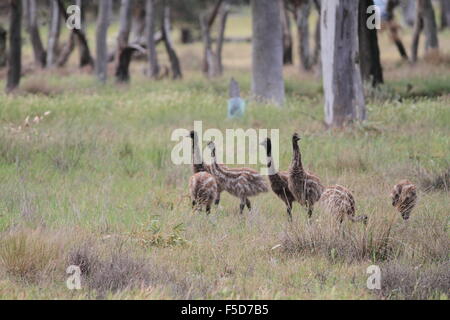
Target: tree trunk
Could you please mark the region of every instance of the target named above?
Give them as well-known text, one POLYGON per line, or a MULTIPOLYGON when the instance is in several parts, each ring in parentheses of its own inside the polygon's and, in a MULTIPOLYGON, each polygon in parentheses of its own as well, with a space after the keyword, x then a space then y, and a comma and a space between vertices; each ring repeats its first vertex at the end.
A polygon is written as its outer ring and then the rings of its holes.
POLYGON ((321 36, 320 31, 321 27, 320 12, 320 0, 316 0, 315 2, 316 8, 318 12, 318 18, 316 23, 315 36, 315 44, 314 53, 313 57, 312 64, 315 65, 320 62, 320 48, 321 36))
MULTIPOLYGON (((75 35, 78 40, 78 43, 80 47, 80 67, 91 66, 89 67, 94 67, 94 61, 90 53, 90 51, 86 37, 84 31, 74 28, 72 31, 75 35)), ((62 0, 57 0, 60 12, 66 22, 68 19, 68 15, 66 11, 66 8, 62 0)), ((77 0, 77 5, 82 5, 82 0, 77 0)), ((69 39, 69 44, 68 48, 70 49, 70 42, 73 39, 69 39)))
POLYGON ((56 0, 51 0, 51 14, 49 28, 48 45, 47 54, 47 58, 46 63, 47 67, 53 67, 55 64, 57 59, 59 38, 60 34, 61 22, 58 5, 56 0))
POLYGON ((115 75, 116 77, 117 82, 121 83, 126 82, 128 82, 130 78, 129 73, 129 67, 133 53, 139 50, 138 48, 138 44, 134 45, 131 45, 126 47, 122 50, 121 50, 115 75))
POLYGON ((222 57, 223 45, 225 38, 225 32, 227 20, 229 12, 229 8, 227 3, 222 8, 219 13, 219 28, 217 42, 216 48, 216 52, 219 70, 219 74, 222 75, 223 73, 223 66, 222 57))
POLYGON ((450 1, 448 0, 442 0, 440 1, 441 5, 441 28, 444 29, 450 26, 450 1))
POLYGON ((148 55, 148 66, 147 75, 152 78, 157 78, 160 70, 158 60, 155 41, 154 37, 155 29, 155 15, 154 0, 146 0, 146 15, 145 19, 146 31, 146 40, 148 55))
POLYGON ((172 79, 182 78, 182 73, 180 63, 172 42, 170 32, 171 27, 170 24, 170 7, 164 2, 164 11, 162 21, 162 33, 165 46, 170 61, 172 74, 172 79))
POLYGON ((398 0, 388 0, 387 5, 386 12, 387 10, 387 19, 386 24, 389 31, 390 37, 396 46, 399 52, 401 57, 405 60, 408 60, 408 56, 406 50, 400 37, 398 33, 399 26, 395 21, 394 9, 400 4, 398 0))
POLYGON ((367 9, 375 4, 373 0, 359 0, 359 20, 358 24, 359 30, 358 29, 359 39, 359 57, 361 68, 361 72, 363 80, 370 81, 373 87, 375 87, 379 84, 383 83, 383 76, 378 43, 377 28, 369 29, 367 25, 367 22, 371 14, 367 14, 367 9))
POLYGON ((300 60, 302 69, 306 71, 311 70, 312 65, 311 61, 309 40, 309 18, 311 10, 311 0, 306 0, 300 2, 295 9, 295 15, 298 33, 299 51, 300 60))
MULTIPOLYGON (((401 3, 402 8, 402 12, 404 21, 408 26, 413 27, 415 22, 416 6, 416 1, 414 0, 403 0, 401 3)), ((442 0, 445 1, 447 0, 442 0)))
POLYGON ((97 63, 95 64, 96 68, 96 74, 101 83, 105 83, 107 79, 108 59, 107 37, 107 33, 110 22, 110 18, 112 7, 112 0, 99 0, 99 8, 97 21, 96 44, 96 49, 97 63))
POLYGON ((6 66, 7 58, 7 50, 6 52, 7 47, 6 42, 7 44, 7 33, 5 29, 4 29, 2 25, 0 25, 0 68, 2 68, 6 66))
POLYGON ((145 18, 146 20, 145 6, 143 1, 138 1, 134 9, 133 18, 132 28, 132 32, 133 36, 132 43, 142 44, 146 43, 145 28, 145 18))
POLYGON ((62 49, 58 57, 56 64, 59 67, 64 67, 68 60, 75 47, 75 33, 71 32, 73 33, 70 33, 69 38, 67 42, 62 49))
POLYGON ((359 54, 358 29, 358 18, 354 13, 358 11, 359 2, 352 0, 327 0, 322 2, 321 9, 321 38, 323 77, 323 82, 325 101, 325 123, 330 127, 342 127, 356 120, 364 120, 366 117, 364 95, 360 69, 358 58, 359 54))
POLYGON ((426 41, 425 46, 427 54, 428 53, 439 50, 438 31, 435 13, 432 4, 431 0, 420 0, 423 7, 423 14, 424 30, 426 41))
MULTIPOLYGON (((200 24, 203 42, 204 47, 203 66, 203 71, 207 76, 211 78, 220 75, 220 71, 221 69, 218 54, 218 52, 214 52, 213 47, 213 41, 211 37, 211 30, 216 18, 219 14, 222 4, 223 0, 218 0, 210 14, 206 13, 200 15, 200 24)), ((219 37, 222 37, 221 41, 223 42, 223 33, 221 36, 219 33, 219 37)), ((226 23, 226 15, 225 20, 221 22, 226 23)))
POLYGON ((293 64, 293 51, 292 38, 290 20, 288 12, 286 6, 285 0, 278 0, 280 7, 280 16, 282 25, 283 41, 283 64, 288 65, 293 64))
POLYGON ((418 55, 418 51, 420 40, 420 36, 423 29, 423 21, 422 17, 423 13, 423 8, 420 4, 420 0, 416 0, 416 14, 414 27, 412 43, 411 50, 411 60, 412 64, 417 62, 418 55))
POLYGON ((21 32, 22 10, 22 5, 21 0, 10 0, 10 13, 9 40, 9 44, 10 50, 8 58, 8 71, 7 76, 6 91, 9 92, 13 91, 18 86, 20 82, 21 72, 21 32))
POLYGON ((34 57, 35 62, 39 67, 44 68, 46 64, 46 53, 41 40, 37 18, 37 13, 38 9, 37 7, 36 0, 24 0, 24 7, 26 20, 27 32, 29 33, 30 39, 32 45, 34 57))
POLYGON ((426 41, 425 46, 425 50, 426 54, 431 54, 439 51, 439 45, 437 33, 437 27, 434 10, 432 6, 431 0, 417 0, 416 8, 417 8, 416 14, 416 18, 413 36, 412 47, 412 55, 411 59, 413 63, 417 62, 419 44, 420 40, 420 35, 423 29, 424 30, 426 41))
POLYGON ((121 0, 121 3, 119 17, 119 29, 117 41, 118 48, 117 52, 128 46, 130 31, 131 31, 132 17, 132 0, 121 0))
POLYGON ((251 0, 253 41, 252 44, 252 94, 255 99, 260 101, 273 102, 279 106, 283 105, 285 98, 285 92, 283 76, 283 57, 282 28, 280 18, 280 8, 277 1, 267 0, 251 0))

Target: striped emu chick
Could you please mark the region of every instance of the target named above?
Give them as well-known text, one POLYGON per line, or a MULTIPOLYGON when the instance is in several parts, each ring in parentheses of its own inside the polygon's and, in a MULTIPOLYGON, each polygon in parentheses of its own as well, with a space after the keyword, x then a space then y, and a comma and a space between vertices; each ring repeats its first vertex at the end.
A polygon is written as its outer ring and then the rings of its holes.
POLYGON ((288 216, 290 221, 292 221, 292 215, 291 213, 292 209, 292 205, 295 200, 294 196, 290 191, 288 187, 288 175, 289 175, 287 171, 276 172, 275 167, 272 156, 272 148, 271 139, 267 138, 260 144, 266 148, 267 162, 267 166, 269 169, 269 179, 271 188, 274 193, 285 203, 287 210, 288 216))
POLYGON ((403 219, 408 220, 410 216, 411 212, 415 206, 417 202, 417 195, 416 186, 407 180, 402 180, 396 185, 394 187, 391 194, 392 201, 392 205, 400 212, 403 219))
MULTIPOLYGON (((211 169, 211 167, 203 162, 203 159, 200 150, 199 145, 198 136, 196 132, 192 130, 189 135, 188 137, 190 137, 192 141, 192 166, 193 172, 194 174, 200 172, 207 172, 211 174, 212 174, 211 169)), ((215 205, 219 205, 220 201, 221 193, 223 189, 221 185, 217 183, 217 196, 215 200, 215 205)))
POLYGON ((319 178, 313 174, 305 170, 304 170, 302 162, 300 150, 297 142, 301 139, 297 133, 295 133, 292 138, 293 154, 293 158, 289 169, 288 182, 288 186, 295 198, 302 206, 306 206, 308 212, 308 216, 311 217, 312 215, 314 205, 320 198, 324 190, 319 178))
POLYGON ((206 172, 199 172, 190 177, 189 183, 189 187, 192 203, 193 208, 201 211, 203 207, 206 207, 206 213, 209 214, 211 209, 211 206, 217 196, 217 186, 216 179, 210 174, 206 172))
POLYGON ((320 204, 324 207, 325 210, 333 216, 341 223, 343 222, 345 215, 353 222, 362 222, 365 224, 367 224, 368 217, 364 215, 356 216, 355 215, 356 210, 355 201, 351 191, 344 187, 339 185, 336 185, 325 188, 320 200, 320 204))
POLYGON ((246 205, 249 210, 251 210, 251 203, 248 198, 268 191, 268 187, 264 178, 255 170, 248 168, 229 168, 225 166, 221 166, 217 164, 216 149, 214 142, 209 142, 208 147, 210 148, 213 161, 211 165, 212 174, 214 175, 220 185, 228 192, 241 200, 240 207, 240 213, 242 214, 246 205))

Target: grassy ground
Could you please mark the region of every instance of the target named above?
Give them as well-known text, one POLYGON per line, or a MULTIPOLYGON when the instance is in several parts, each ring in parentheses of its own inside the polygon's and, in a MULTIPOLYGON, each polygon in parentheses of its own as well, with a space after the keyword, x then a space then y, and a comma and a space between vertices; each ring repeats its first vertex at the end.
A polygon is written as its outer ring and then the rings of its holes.
MULTIPOLYGON (((320 82, 314 74, 300 74, 296 67, 286 67, 287 105, 282 109, 250 103, 244 120, 232 121, 226 119, 227 82, 234 75, 242 85, 244 95, 248 95, 250 84, 250 44, 232 44, 225 47, 226 76, 209 82, 196 70, 200 64, 201 45, 179 46, 185 73, 183 81, 150 81, 141 76, 143 65, 133 64, 133 80, 130 86, 99 85, 91 75, 79 72, 71 64, 67 71, 35 72, 26 76, 19 94, 8 96, 0 94, 0 288, 0 298, 39 299, 127 298, 300 299, 449 298, 449 190, 443 182, 450 167, 450 65, 444 61, 421 62, 415 67, 399 63, 393 47, 383 34, 382 44, 387 84, 381 89, 368 92, 368 122, 354 128, 340 131, 326 131, 321 121, 323 114, 320 82), (191 167, 172 165, 170 153, 175 143, 169 140, 175 128, 192 128, 194 120, 203 120, 203 128, 280 128, 280 168, 287 168, 291 158, 290 135, 297 130, 306 138, 301 142, 305 164, 328 185, 338 183, 348 186, 355 194, 358 211, 370 216, 367 227, 345 223, 340 230, 333 230, 321 209, 316 210, 313 223, 307 224, 305 209, 295 206, 293 224, 288 223, 282 203, 271 193, 254 198, 254 211, 239 217, 237 200, 224 193, 221 207, 208 216, 190 210, 187 187, 191 167), (410 221, 404 222, 390 205, 389 194, 393 185, 402 178, 412 179, 419 187, 419 203, 410 221), (72 264, 80 265, 83 273, 81 291, 69 291, 66 286, 66 268, 72 264), (382 269, 382 290, 368 291, 366 268, 374 263, 382 269), (29 94, 31 90, 47 94, 29 94)), ((234 16, 229 32, 245 35, 238 26, 248 26, 248 17, 234 16)), ((444 48, 450 39, 447 31, 441 37, 444 48)))

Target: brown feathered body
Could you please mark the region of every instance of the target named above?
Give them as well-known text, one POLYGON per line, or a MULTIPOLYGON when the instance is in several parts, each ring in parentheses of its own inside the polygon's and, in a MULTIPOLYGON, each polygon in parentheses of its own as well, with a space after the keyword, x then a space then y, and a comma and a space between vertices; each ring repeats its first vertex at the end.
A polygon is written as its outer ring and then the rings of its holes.
POLYGON ((210 213, 211 205, 215 200, 217 196, 217 185, 216 180, 213 175, 206 172, 199 172, 192 175, 189 181, 189 186, 190 194, 192 202, 192 207, 196 209, 202 210, 203 207, 205 207, 207 213, 210 213))
MULTIPOLYGON (((192 140, 192 167, 193 173, 206 172, 212 174, 211 166, 204 163, 200 150, 199 146, 198 137, 197 133, 195 131, 191 131, 190 133, 190 137, 192 140)), ((220 202, 221 194, 224 189, 221 184, 217 181, 216 180, 217 186, 217 196, 215 200, 215 205, 218 205, 220 202)))
POLYGON ((302 162, 301 155, 298 143, 300 139, 298 135, 295 133, 292 139, 293 147, 293 158, 289 168, 288 181, 288 185, 289 189, 295 198, 302 206, 306 206, 308 211, 308 216, 311 217, 314 205, 320 198, 324 190, 324 187, 318 177, 308 171, 304 170, 302 162))
POLYGON ((339 185, 330 186, 325 188, 320 200, 320 204, 322 205, 326 212, 335 217, 341 224, 346 216, 348 218, 353 222, 362 222, 367 223, 367 216, 363 215, 355 216, 356 210, 356 206, 354 198, 350 190, 342 186, 339 185))
POLYGON ((289 173, 286 171, 276 171, 272 156, 272 147, 271 140, 268 138, 261 143, 266 149, 267 161, 267 166, 269 170, 269 178, 270 186, 273 192, 278 198, 284 202, 286 206, 289 219, 292 220, 292 205, 295 199, 288 186, 288 181, 289 173))
POLYGON ((392 205, 399 211, 401 215, 404 220, 408 220, 412 211, 415 206, 417 202, 417 193, 416 186, 408 180, 402 180, 396 185, 394 187, 391 194, 392 201, 392 205))
POLYGON ((211 150, 212 160, 211 169, 212 173, 218 182, 227 192, 241 200, 240 208, 240 212, 242 215, 245 205, 251 210, 251 204, 248 198, 268 191, 268 187, 264 177, 254 170, 249 168, 230 168, 218 165, 217 162, 214 143, 210 142, 208 146, 211 150))

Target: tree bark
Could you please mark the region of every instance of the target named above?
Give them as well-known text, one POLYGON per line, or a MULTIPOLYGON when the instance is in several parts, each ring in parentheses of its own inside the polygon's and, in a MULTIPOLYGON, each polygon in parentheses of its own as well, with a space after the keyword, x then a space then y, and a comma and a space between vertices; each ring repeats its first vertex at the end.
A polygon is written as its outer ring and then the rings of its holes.
POLYGON ((166 50, 170 61, 172 74, 172 78, 175 79, 182 78, 182 73, 180 63, 177 55, 173 45, 170 33, 171 26, 170 25, 170 7, 164 2, 164 9, 162 20, 162 34, 166 50))
POLYGON ((132 0, 121 0, 121 3, 119 17, 119 29, 117 41, 118 48, 117 52, 128 46, 129 38, 131 30, 132 20, 132 0))
POLYGON ((46 67, 46 52, 42 43, 40 35, 39 28, 37 20, 37 12, 38 10, 36 0, 24 0, 24 6, 26 21, 27 31, 29 35, 33 50, 35 64, 42 68, 46 67))
POLYGON ((215 5, 210 14, 205 13, 200 15, 200 24, 202 35, 204 49, 203 64, 203 72, 210 77, 215 77, 220 75, 222 70, 221 61, 221 52, 223 44, 226 21, 228 13, 223 11, 222 8, 223 0, 218 0, 215 5), (218 15, 220 20, 219 25, 219 35, 217 41, 216 52, 213 48, 213 41, 211 37, 211 29, 218 15))
POLYGON ((117 82, 121 83, 126 82, 128 82, 130 78, 129 71, 129 67, 133 53, 136 51, 140 51, 144 49, 137 44, 133 45, 131 45, 126 47, 122 50, 121 50, 115 75, 116 77, 117 82))
POLYGON ((216 50, 217 52, 217 57, 219 69, 219 74, 222 75, 223 73, 223 67, 222 56, 223 46, 225 39, 225 32, 227 20, 228 19, 229 9, 227 2, 222 8, 220 11, 219 16, 219 28, 217 42, 216 50))
POLYGON ((62 49, 60 53, 56 62, 57 67, 64 67, 67 62, 69 58, 75 47, 75 33, 71 32, 68 40, 62 49))
POLYGON ((7 76, 6 91, 10 92, 17 88, 20 82, 21 72, 21 33, 22 11, 22 5, 21 0, 9 0, 10 6, 9 44, 10 50, 8 58, 8 71, 7 76))
POLYGON ((314 0, 315 4, 318 14, 318 18, 316 23, 315 36, 315 44, 314 53, 312 61, 312 64, 315 65, 320 62, 320 53, 321 49, 320 48, 321 36, 320 32, 321 28, 320 11, 320 5, 321 1, 319 0, 314 0))
POLYGON ((364 120, 366 116, 363 86, 358 58, 359 54, 358 29, 358 18, 354 13, 358 11, 359 2, 352 0, 327 0, 322 2, 321 7, 321 38, 323 78, 323 82, 325 101, 325 123, 330 127, 342 127, 349 123, 360 120, 364 120))
POLYGON ((438 28, 437 26, 435 13, 432 4, 431 0, 420 0, 423 7, 423 13, 424 31, 426 40, 425 47, 427 54, 431 51, 435 51, 439 49, 438 32, 438 28))
POLYGON ((362 78, 366 81, 371 82, 372 86, 375 87, 379 84, 383 83, 383 75, 380 57, 380 52, 378 44, 377 28, 369 29, 367 26, 367 22, 370 16, 367 12, 367 9, 375 4, 373 0, 359 0, 359 20, 358 24, 359 30, 358 29, 359 39, 359 56, 362 78))
POLYGON ((142 44, 146 43, 145 26, 146 13, 145 12, 145 5, 143 1, 138 1, 133 11, 132 34, 133 36, 132 43, 142 44))
MULTIPOLYGON (((90 52, 89 46, 84 32, 83 30, 73 29, 72 32, 76 37, 78 39, 78 43, 80 47, 80 68, 87 66, 94 67, 94 61, 90 52)), ((68 19, 68 15, 66 11, 66 8, 62 0, 57 0, 60 13, 66 22, 68 19)), ((77 0, 78 5, 82 5, 82 0, 77 0)), ((69 44, 68 48, 70 48, 70 41, 75 39, 69 39, 69 44)))
POLYGON ((285 90, 283 76, 283 55, 282 28, 280 18, 280 8, 277 1, 267 0, 251 0, 253 38, 252 47, 252 94, 255 99, 261 101, 272 102, 280 106, 283 105, 285 98, 285 90))
POLYGON ((416 1, 414 0, 403 0, 401 3, 402 8, 402 12, 404 21, 408 26, 413 27, 415 22, 416 6, 416 1))
POLYGON ((311 0, 299 1, 295 9, 295 15, 298 33, 299 51, 299 55, 302 69, 306 71, 310 71, 312 66, 311 59, 310 48, 309 41, 310 43, 309 34, 309 18, 311 10, 311 0))
POLYGON ((51 0, 51 13, 49 28, 48 44, 46 62, 47 67, 53 67, 56 63, 58 52, 58 48, 59 38, 60 34, 61 22, 58 5, 56 0, 51 0))
POLYGON ((398 0, 388 0, 386 11, 387 11, 387 19, 386 24, 389 31, 389 34, 392 41, 393 41, 397 48, 401 57, 405 60, 408 60, 408 56, 406 50, 402 41, 398 33, 399 27, 399 26, 395 21, 394 9, 400 4, 398 0))
POLYGON ((420 4, 420 0, 416 0, 416 14, 414 27, 412 43, 411 48, 411 62, 416 64, 418 56, 418 51, 420 39, 420 36, 423 29, 423 17, 422 19, 423 11, 422 13, 423 8, 420 4))
POLYGON ((440 1, 441 5, 441 29, 444 29, 449 27, 450 25, 450 1, 448 0, 442 0, 440 1))
POLYGON ((414 29, 412 45, 412 50, 411 59, 413 63, 417 62, 419 44, 420 40, 420 35, 423 29, 424 31, 426 40, 425 45, 425 51, 427 55, 434 52, 438 52, 439 48, 439 44, 437 32, 437 27, 434 10, 432 6, 431 0, 417 0, 416 7, 416 19, 414 29))
POLYGON ((290 20, 288 12, 286 6, 286 0, 278 0, 280 7, 280 17, 282 25, 283 41, 283 64, 288 65, 293 64, 293 51, 292 38, 290 20))
POLYGON ((110 17, 112 8, 112 4, 111 0, 99 0, 99 8, 97 21, 96 44, 96 58, 97 63, 95 64, 96 68, 96 74, 100 82, 105 83, 107 79, 108 56, 107 39, 107 32, 109 27, 110 21, 110 17))
POLYGON ((7 44, 6 46, 7 40, 7 33, 5 29, 4 29, 2 25, 0 25, 0 68, 2 68, 6 66, 7 58, 7 44))
POLYGON ((147 75, 152 78, 156 79, 159 75, 160 69, 157 56, 156 45, 154 37, 155 29, 155 15, 154 0, 146 0, 146 15, 145 19, 146 31, 146 40, 148 55, 148 66, 147 75))

